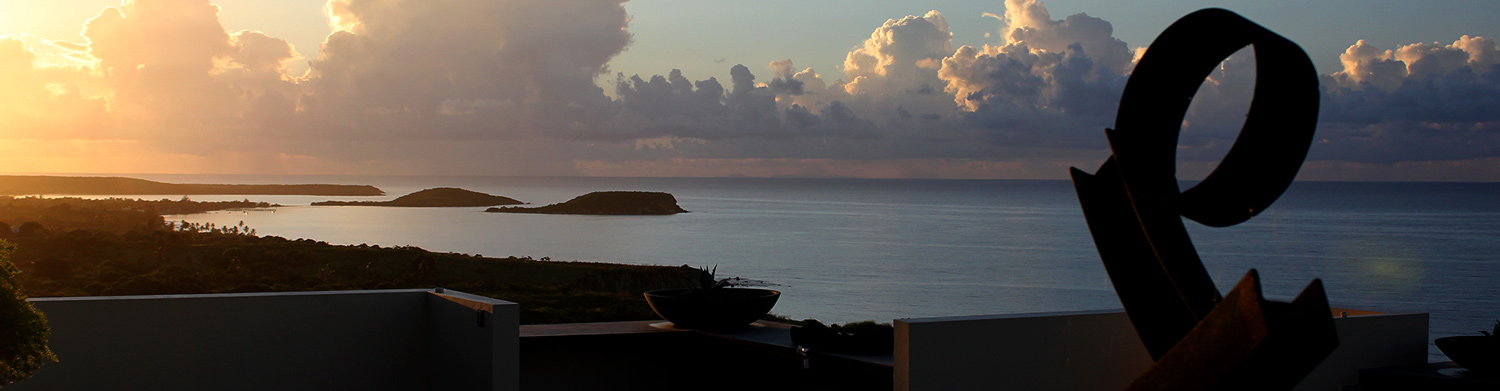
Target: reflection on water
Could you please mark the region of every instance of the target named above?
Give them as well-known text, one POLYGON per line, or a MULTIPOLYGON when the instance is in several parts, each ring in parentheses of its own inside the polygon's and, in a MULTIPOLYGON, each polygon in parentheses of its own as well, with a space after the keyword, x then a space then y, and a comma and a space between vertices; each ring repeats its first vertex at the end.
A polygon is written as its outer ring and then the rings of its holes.
MULTIPOLYGON (((643 190, 672 192, 690 213, 670 216, 574 216, 483 213, 481 208, 306 207, 329 197, 256 196, 251 199, 290 205, 273 211, 226 212, 170 217, 231 226, 243 221, 263 234, 347 244, 414 245, 438 251, 661 265, 718 265, 722 273, 778 283, 784 295, 774 312, 791 317, 840 322, 869 319, 1118 308, 1118 302, 1100 262, 1068 181, 956 181, 928 180, 397 177, 261 177, 258 182, 375 184, 389 193, 383 197, 347 197, 339 199, 386 200, 427 187, 456 186, 540 204, 556 203, 595 190, 643 190)), ((1313 278, 1323 278, 1334 306, 1431 312, 1433 336, 1474 334, 1500 316, 1499 255, 1500 184, 1298 183, 1264 214, 1241 225, 1217 230, 1188 223, 1194 243, 1220 290, 1227 290, 1251 268, 1260 270, 1267 296, 1289 300, 1313 278)), ((257 183, 242 177, 143 176, 163 181, 257 183)), ((244 196, 193 196, 200 200, 240 199, 244 196)))

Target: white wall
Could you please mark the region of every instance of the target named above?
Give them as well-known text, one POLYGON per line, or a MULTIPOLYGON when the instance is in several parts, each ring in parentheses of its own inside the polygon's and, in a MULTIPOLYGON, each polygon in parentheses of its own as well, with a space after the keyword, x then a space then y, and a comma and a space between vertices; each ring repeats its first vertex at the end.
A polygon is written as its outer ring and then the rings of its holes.
POLYGON ((1358 370, 1362 369, 1421 364, 1427 363, 1428 354, 1428 314, 1407 312, 1371 312, 1347 310, 1348 316, 1333 319, 1341 344, 1307 377, 1293 390, 1298 391, 1342 391, 1344 386, 1358 384, 1358 370))
POLYGON ((895 390, 1120 390, 1151 364, 1150 358, 1123 312, 1115 311, 1073 312, 909 319, 896 319, 895 390))
MULTIPOLYGON (((479 308, 458 301, 474 302, 479 297, 453 292, 439 296, 425 290, 365 291, 56 298, 31 299, 34 305, 47 316, 52 333, 48 343, 61 361, 46 364, 29 379, 6 387, 17 390, 324 390, 335 389, 390 390, 428 389, 434 380, 433 357, 488 355, 497 347, 512 350, 499 356, 514 355, 518 337, 515 304, 481 297, 479 308), (494 311, 485 327, 478 327, 476 311, 494 311), (444 339, 473 337, 473 344, 438 343, 444 339), (444 331, 445 337, 433 337, 434 331, 444 331)), ((514 360, 491 360, 497 368, 463 378, 444 377, 448 382, 477 386, 470 389, 514 390, 519 373, 514 360)))
MULTIPOLYGON (((1151 360, 1123 310, 910 319, 896 319, 895 390, 1121 390, 1150 366, 1151 360)), ((1334 318, 1341 344, 1296 390, 1339 391, 1343 386, 1357 384, 1357 369, 1426 363, 1427 317, 1426 313, 1395 313, 1360 315, 1351 312, 1348 318, 1334 318)))
POLYGON ((449 290, 427 296, 428 304, 427 320, 429 326, 427 334, 432 353, 428 359, 430 380, 426 389, 441 390, 467 389, 478 390, 520 390, 519 368, 520 364, 519 317, 517 304, 449 290))

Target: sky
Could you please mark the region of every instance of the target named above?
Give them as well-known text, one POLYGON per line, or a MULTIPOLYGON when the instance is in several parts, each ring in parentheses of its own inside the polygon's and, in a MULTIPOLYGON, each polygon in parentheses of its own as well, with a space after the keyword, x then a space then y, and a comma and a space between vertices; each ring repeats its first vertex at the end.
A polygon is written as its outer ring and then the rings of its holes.
MULTIPOLYGON (((950 1, 717 2, 670 0, 0 0, 0 173, 107 173, 693 176, 1064 179, 1070 166, 1092 171, 1110 155, 1102 130, 1112 125, 1126 79, 1155 36, 1180 16, 1208 6, 1232 10, 1302 45, 1317 67, 1321 100, 1317 134, 1300 180, 1500 181, 1500 26, 1500 1, 950 1)), ((1239 133, 1254 83, 1254 52, 1243 49, 1206 79, 1183 123, 1178 150, 1179 178, 1193 179, 1210 172, 1239 133)))

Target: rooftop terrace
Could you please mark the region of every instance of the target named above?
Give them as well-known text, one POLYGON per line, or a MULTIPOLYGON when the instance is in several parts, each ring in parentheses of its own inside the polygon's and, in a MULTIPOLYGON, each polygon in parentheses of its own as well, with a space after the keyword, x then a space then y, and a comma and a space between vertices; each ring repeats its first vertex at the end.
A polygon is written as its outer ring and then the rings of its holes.
MULTIPOLYGON (((896 351, 879 357, 812 352, 805 357, 792 345, 788 325, 763 321, 735 332, 714 333, 676 329, 664 321, 537 325, 518 325, 517 304, 448 290, 406 290, 58 298, 32 299, 34 305, 48 316, 53 332, 50 343, 61 362, 46 364, 29 379, 8 387, 18 390, 169 390, 192 389, 235 390, 379 390, 446 389, 525 390, 627 389, 948 390, 985 389, 1119 390, 1151 363, 1123 311, 1100 311, 895 320, 896 351)), ((1427 314, 1381 313, 1338 310, 1349 315, 1334 318, 1342 344, 1317 370, 1299 385, 1298 390, 1339 390, 1359 383, 1359 369, 1426 363, 1427 314)))

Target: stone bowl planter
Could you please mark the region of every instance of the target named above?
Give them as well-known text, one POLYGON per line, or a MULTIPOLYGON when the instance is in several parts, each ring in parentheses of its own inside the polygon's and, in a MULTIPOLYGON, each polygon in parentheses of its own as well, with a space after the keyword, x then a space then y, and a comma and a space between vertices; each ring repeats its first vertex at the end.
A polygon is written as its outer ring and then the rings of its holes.
POLYGON ((1437 347, 1450 359, 1456 364, 1471 371, 1486 374, 1500 374, 1500 341, 1500 337, 1482 336, 1451 336, 1438 338, 1434 341, 1437 347))
POLYGON ((780 291, 751 288, 718 288, 710 295, 684 288, 649 291, 644 294, 647 301, 658 315, 674 324, 678 328, 706 330, 724 330, 744 327, 766 315, 774 306, 780 295, 780 291))

